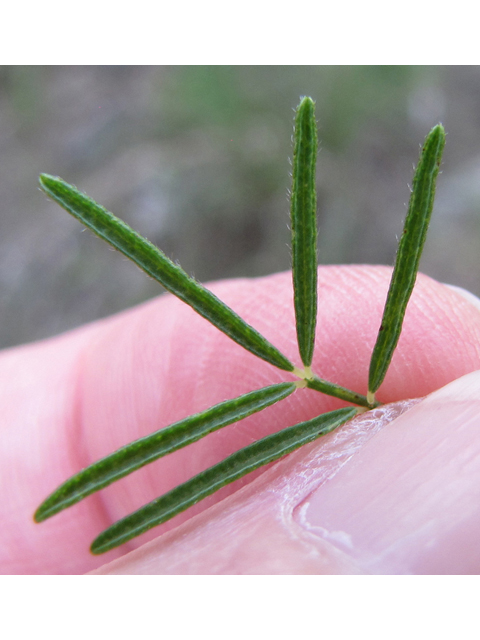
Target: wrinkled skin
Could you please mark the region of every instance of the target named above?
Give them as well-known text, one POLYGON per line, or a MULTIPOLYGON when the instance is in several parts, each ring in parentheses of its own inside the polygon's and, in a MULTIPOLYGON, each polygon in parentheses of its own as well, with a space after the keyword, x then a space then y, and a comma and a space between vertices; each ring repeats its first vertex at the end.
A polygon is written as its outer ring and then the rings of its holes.
MULTIPOLYGON (((480 573, 480 370, 480 313, 473 300, 420 274, 405 319, 404 330, 378 399, 385 404, 429 396, 421 401, 402 402, 361 415, 343 427, 262 470, 228 486, 167 523, 98 558, 89 553, 90 542, 109 524, 241 447, 265 435, 340 406, 343 402, 304 388, 282 402, 153 463, 43 523, 35 524, 31 516, 39 503, 67 477, 124 444, 221 401, 270 384, 294 378, 249 354, 169 294, 136 308, 53 339, 5 351, 0 355, 0 454, 2 543, 0 549, 0 573, 234 573, 331 573, 480 573)), ((336 266, 319 268, 319 308, 314 371, 322 377, 365 394, 369 359, 379 326, 391 270, 385 267, 336 266)), ((264 278, 213 283, 210 288, 298 365, 290 273, 283 273, 264 278)))

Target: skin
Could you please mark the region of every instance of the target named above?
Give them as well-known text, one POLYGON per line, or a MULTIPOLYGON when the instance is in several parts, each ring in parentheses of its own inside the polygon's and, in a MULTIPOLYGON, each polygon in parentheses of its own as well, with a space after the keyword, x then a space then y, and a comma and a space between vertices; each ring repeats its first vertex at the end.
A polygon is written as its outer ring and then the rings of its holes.
MULTIPOLYGON (((477 541, 480 530, 480 313, 473 299, 419 274, 392 365, 376 397, 383 403, 397 403, 364 415, 280 461, 225 488, 165 524, 103 556, 91 556, 89 546, 94 537, 114 521, 257 438, 343 405, 341 401, 305 388, 259 414, 217 432, 138 471, 39 525, 31 517, 42 500, 70 475, 126 443, 226 399, 293 377, 249 354, 169 294, 141 306, 52 339, 4 351, 0 356, 0 468, 2 540, 0 547, 1 574, 158 573, 297 574, 414 573, 479 573, 480 551, 477 541), (404 402, 428 396, 424 401, 404 402)), ((319 309, 313 370, 320 376, 365 394, 369 360, 380 321, 392 269, 372 266, 319 267, 319 309)), ((298 365, 290 272, 257 279, 222 281, 208 286, 298 365)))

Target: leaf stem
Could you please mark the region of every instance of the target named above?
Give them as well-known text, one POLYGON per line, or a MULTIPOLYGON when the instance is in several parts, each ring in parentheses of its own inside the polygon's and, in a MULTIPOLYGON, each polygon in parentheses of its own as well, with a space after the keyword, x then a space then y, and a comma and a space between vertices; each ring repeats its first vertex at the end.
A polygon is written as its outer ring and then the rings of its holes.
POLYGON ((314 376, 313 378, 306 380, 306 386, 309 388, 320 392, 366 408, 371 409, 379 405, 380 403, 373 401, 374 402, 369 401, 367 397, 335 384, 314 376))

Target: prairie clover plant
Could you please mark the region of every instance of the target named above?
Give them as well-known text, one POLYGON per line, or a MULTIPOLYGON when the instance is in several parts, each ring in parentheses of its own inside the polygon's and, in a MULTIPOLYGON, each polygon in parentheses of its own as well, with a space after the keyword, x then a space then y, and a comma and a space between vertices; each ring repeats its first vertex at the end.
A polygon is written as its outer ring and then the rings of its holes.
POLYGON ((189 276, 152 244, 90 198, 59 178, 42 174, 39 179, 42 190, 82 223, 129 258, 148 274, 237 343, 260 358, 298 377, 298 381, 275 384, 221 403, 135 441, 89 466, 66 481, 40 505, 34 516, 35 522, 41 522, 145 465, 286 398, 298 388, 305 387, 342 399, 353 406, 332 411, 263 438, 233 454, 110 526, 93 541, 90 549, 95 555, 107 552, 173 517, 224 486, 335 429, 359 413, 378 406, 375 395, 385 377, 400 335, 407 304, 414 286, 434 200, 435 186, 445 140, 443 125, 435 125, 426 138, 415 173, 408 210, 376 343, 371 357, 367 397, 317 377, 311 368, 314 349, 317 308, 317 244, 315 171, 317 151, 317 130, 313 99, 304 96, 297 109, 295 121, 292 189, 291 196, 292 266, 297 339, 303 368, 298 368, 265 338, 208 290, 189 276))

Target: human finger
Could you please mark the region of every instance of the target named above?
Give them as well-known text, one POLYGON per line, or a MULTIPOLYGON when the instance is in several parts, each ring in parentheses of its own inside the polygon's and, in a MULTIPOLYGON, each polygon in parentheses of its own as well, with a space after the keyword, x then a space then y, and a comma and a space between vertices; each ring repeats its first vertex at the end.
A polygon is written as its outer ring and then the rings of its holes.
MULTIPOLYGON (((141 307, 49 342, 6 352, 0 362, 6 412, 8 464, 1 467, 10 477, 13 464, 15 479, 6 506, 8 529, 12 532, 4 565, 14 571, 84 572, 172 528, 241 487, 252 478, 237 482, 143 537, 102 558, 93 558, 88 551, 89 542, 103 527, 257 438, 341 405, 341 401, 304 389, 260 414, 218 432, 139 471, 38 526, 29 519, 41 500, 69 475, 120 446, 183 417, 250 390, 287 379, 288 375, 244 351, 171 296, 164 296, 141 307)), ((426 277, 420 275, 405 321, 405 330, 378 398, 384 402, 425 395, 462 375, 480 367, 480 313, 456 293, 426 277)), ((362 393, 366 391, 368 361, 378 328, 391 270, 385 267, 324 267, 319 269, 319 313, 314 370, 323 377, 362 393)), ((216 283, 211 289, 297 363, 290 274, 279 274, 267 278, 216 283)))

